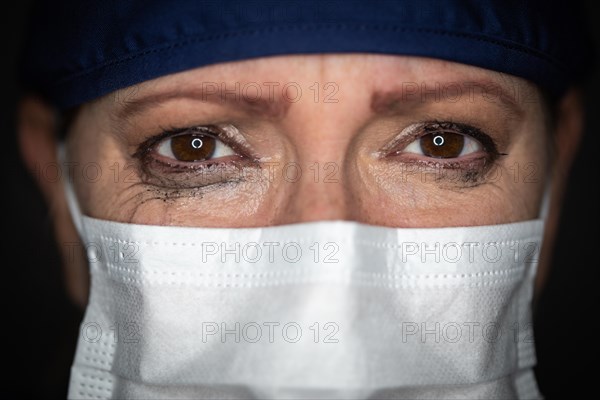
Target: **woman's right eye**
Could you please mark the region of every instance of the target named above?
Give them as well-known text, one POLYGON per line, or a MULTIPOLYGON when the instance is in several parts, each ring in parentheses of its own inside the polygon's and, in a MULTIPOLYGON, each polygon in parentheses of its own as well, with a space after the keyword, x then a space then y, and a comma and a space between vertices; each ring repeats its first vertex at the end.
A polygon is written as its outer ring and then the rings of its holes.
POLYGON ((137 151, 131 155, 139 160, 140 176, 144 183, 165 189, 197 189, 215 184, 239 182, 251 175, 250 169, 259 170, 258 158, 246 142, 244 136, 232 125, 206 125, 166 130, 156 136, 149 138, 138 146, 137 151))
POLYGON ((168 137, 159 142, 155 148, 157 154, 172 161, 191 163, 207 161, 214 161, 225 157, 238 155, 236 152, 217 138, 209 134, 203 133, 183 133, 177 135, 168 137))

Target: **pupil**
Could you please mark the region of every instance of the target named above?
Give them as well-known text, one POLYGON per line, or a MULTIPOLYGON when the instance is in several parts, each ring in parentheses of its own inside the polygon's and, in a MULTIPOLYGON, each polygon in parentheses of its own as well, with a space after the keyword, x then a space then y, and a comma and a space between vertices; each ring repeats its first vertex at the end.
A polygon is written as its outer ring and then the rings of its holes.
POLYGON ((434 137, 433 142, 436 146, 442 146, 444 143, 444 138, 441 136, 439 135, 434 137))
POLYGON ((194 138, 193 140, 192 138, 191 144, 194 149, 199 149, 203 144, 202 140, 199 138, 194 138))

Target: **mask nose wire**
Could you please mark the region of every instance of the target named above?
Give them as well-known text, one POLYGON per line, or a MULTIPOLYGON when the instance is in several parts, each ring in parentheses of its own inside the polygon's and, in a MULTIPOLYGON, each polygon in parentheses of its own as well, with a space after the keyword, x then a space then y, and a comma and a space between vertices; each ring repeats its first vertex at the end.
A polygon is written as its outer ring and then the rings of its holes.
MULTIPOLYGON (((80 236, 82 235, 82 215, 73 185, 73 176, 70 174, 66 174, 62 173, 63 178, 62 181, 67 203, 72 220, 80 236)), ((63 172, 68 170, 66 150, 66 145, 62 142, 57 145, 57 157, 60 167, 63 172)))

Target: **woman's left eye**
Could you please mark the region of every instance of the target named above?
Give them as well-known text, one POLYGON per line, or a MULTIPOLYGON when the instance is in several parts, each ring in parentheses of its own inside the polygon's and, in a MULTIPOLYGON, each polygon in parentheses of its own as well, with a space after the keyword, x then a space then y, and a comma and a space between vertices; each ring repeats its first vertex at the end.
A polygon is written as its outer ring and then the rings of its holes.
POLYGON ((477 140, 467 135, 453 132, 443 131, 428 133, 416 139, 403 149, 402 153, 410 153, 432 158, 445 159, 458 158, 485 150, 483 145, 477 140))
POLYGON ((181 162, 197 162, 218 159, 224 157, 238 155, 235 151, 218 139, 208 134, 194 133, 184 133, 163 139, 156 147, 156 152, 161 156, 181 162))

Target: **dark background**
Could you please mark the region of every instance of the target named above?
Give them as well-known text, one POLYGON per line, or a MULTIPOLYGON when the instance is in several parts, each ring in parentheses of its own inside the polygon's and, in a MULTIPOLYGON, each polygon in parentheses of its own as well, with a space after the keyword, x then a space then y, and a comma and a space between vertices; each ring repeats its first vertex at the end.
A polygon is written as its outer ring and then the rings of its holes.
MULTIPOLYGON (((53 240, 51 221, 40 193, 19 158, 15 130, 15 105, 19 94, 16 80, 18 52, 23 40, 30 0, 12 3, 12 12, 7 6, 0 19, 2 60, 1 108, 2 157, 5 187, 2 197, 4 201, 2 269, 4 289, 2 328, 6 337, 3 342, 7 350, 1 359, 9 373, 0 393, 0 397, 65 398, 82 312, 72 305, 64 294, 58 252, 53 240)), ((598 329, 599 281, 598 242, 598 175, 600 120, 600 73, 596 70, 585 86, 587 106, 586 130, 578 158, 571 174, 550 276, 535 316, 536 344, 538 355, 537 378, 542 393, 550 399, 566 396, 573 398, 598 392, 598 344, 600 333, 598 329)), ((590 0, 585 2, 589 27, 600 55, 600 2, 590 0)))

